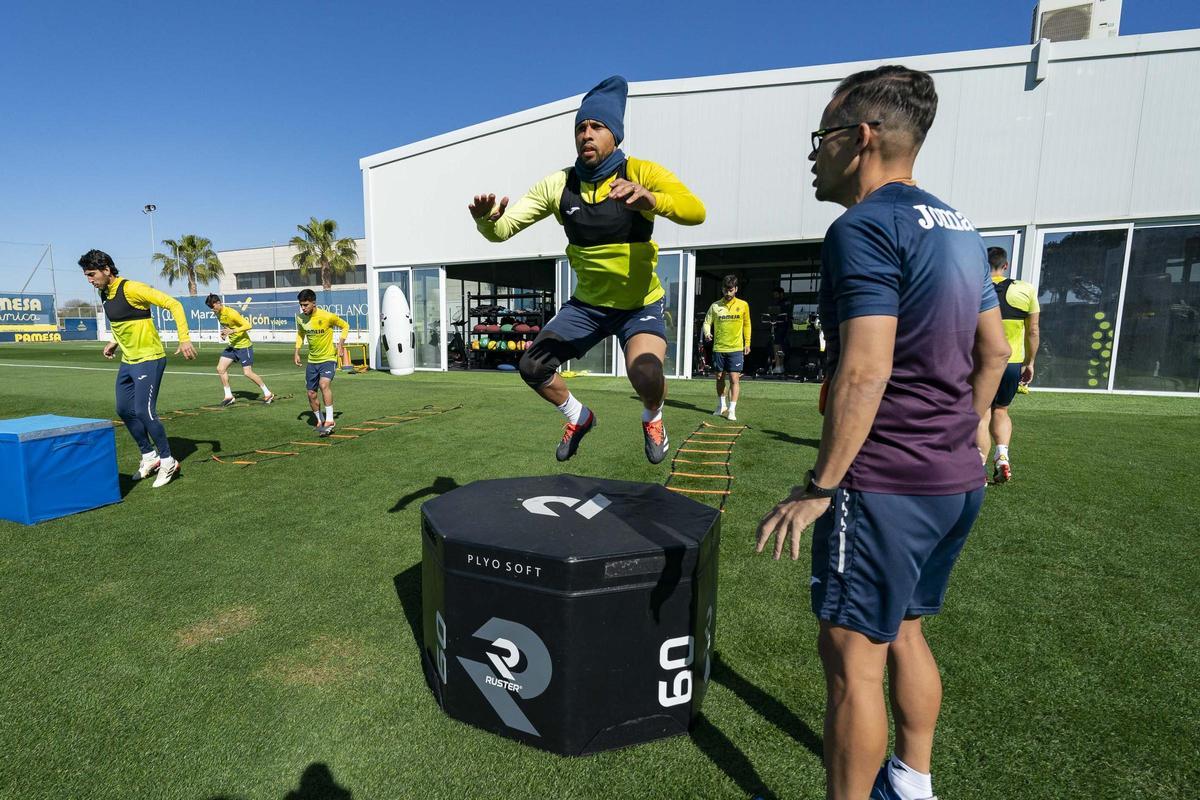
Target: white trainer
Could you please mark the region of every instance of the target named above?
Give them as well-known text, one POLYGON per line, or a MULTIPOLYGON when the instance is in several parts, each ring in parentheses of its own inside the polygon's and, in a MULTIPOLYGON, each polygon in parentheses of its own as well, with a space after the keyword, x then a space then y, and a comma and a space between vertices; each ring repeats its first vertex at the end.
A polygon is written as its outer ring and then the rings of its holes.
POLYGON ((173 458, 165 459, 151 488, 160 488, 173 480, 179 473, 179 462, 173 458))
POLYGON ((726 415, 726 419, 727 419, 731 421, 736 421, 737 417, 736 419, 735 413, 731 412, 726 415))
POLYGON ((156 454, 152 454, 149 458, 143 457, 136 472, 132 476, 133 480, 143 480, 158 471, 160 466, 160 460, 156 454))

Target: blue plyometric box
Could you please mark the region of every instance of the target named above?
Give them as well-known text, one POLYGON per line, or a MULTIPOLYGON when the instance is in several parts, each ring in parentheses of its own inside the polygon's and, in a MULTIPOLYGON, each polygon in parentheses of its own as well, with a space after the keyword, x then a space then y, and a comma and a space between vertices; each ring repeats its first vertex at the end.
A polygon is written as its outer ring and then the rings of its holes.
POLYGON ((116 458, 114 427, 110 420, 66 417, 55 415, 40 415, 16 419, 0 420, 0 519, 32 524, 121 501, 116 458))

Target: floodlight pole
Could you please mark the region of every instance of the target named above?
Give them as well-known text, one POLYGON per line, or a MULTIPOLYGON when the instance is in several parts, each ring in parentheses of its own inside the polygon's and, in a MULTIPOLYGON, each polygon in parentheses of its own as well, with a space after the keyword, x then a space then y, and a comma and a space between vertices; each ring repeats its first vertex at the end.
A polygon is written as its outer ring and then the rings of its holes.
POLYGON ((150 254, 150 269, 153 273, 153 258, 155 250, 155 239, 153 215, 157 208, 155 204, 145 204, 141 212, 148 216, 150 224, 150 239, 151 243, 150 254))

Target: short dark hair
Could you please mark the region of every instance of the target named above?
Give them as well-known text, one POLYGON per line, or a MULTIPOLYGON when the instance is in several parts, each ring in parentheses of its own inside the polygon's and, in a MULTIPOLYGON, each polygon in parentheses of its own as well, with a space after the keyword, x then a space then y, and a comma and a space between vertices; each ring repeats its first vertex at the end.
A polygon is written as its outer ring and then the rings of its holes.
POLYGON ((732 274, 728 274, 723 277, 722 283, 723 289, 736 288, 738 287, 738 279, 736 275, 732 274))
POLYGON ((114 263, 112 258, 106 253, 96 249, 92 249, 79 258, 78 264, 85 271, 90 269, 99 270, 108 269, 113 276, 119 275, 118 270, 114 263))
POLYGON ((885 65, 872 70, 855 73, 844 79, 834 91, 833 97, 843 97, 835 115, 835 125, 882 120, 884 124, 908 130, 919 149, 936 115, 938 99, 933 79, 929 74, 899 65, 885 65))
POLYGON ((1008 263, 1008 255, 1005 249, 1000 247, 988 247, 987 252, 988 260, 992 270, 998 270, 1003 269, 1008 263))
POLYGON ((222 302, 221 297, 214 293, 210 293, 205 300, 205 305, 211 309, 215 303, 222 302))
POLYGON ((316 302, 316 293, 311 289, 303 289, 298 293, 297 298, 299 302, 309 301, 316 302))

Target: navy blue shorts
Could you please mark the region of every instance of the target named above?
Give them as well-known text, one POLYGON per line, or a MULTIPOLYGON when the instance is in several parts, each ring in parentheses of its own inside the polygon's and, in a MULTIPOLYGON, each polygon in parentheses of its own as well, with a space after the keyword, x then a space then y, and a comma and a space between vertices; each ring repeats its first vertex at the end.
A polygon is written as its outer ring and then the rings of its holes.
POLYGON ((729 372, 736 373, 742 373, 744 365, 744 355, 742 351, 735 351, 733 352, 714 352, 713 361, 713 371, 721 373, 729 372))
POLYGON ((631 337, 640 334, 651 334, 667 340, 667 336, 664 318, 664 305, 662 299, 636 310, 624 310, 595 306, 571 298, 561 306, 558 312, 544 327, 539 338, 551 334, 560 339, 574 351, 573 358, 580 358, 593 347, 608 336, 616 336, 623 350, 631 337))
POLYGON ((1012 402, 1017 392, 1023 366, 1019 363, 1009 363, 1002 376, 996 396, 993 402, 993 407, 1008 407, 1012 402))
POLYGON ((319 383, 321 379, 328 379, 331 381, 335 377, 337 370, 337 362, 332 360, 324 362, 307 364, 305 376, 308 391, 317 391, 319 387, 319 383))
POLYGON ((244 367, 251 366, 254 360, 253 355, 253 347, 241 348, 235 348, 228 346, 221 352, 221 358, 225 358, 238 361, 244 367))
POLYGON ((829 511, 816 521, 812 542, 811 604, 815 616, 836 625, 857 631, 878 642, 894 641, 902 619, 940 613, 950 574, 982 505, 984 488, 969 492, 943 496, 894 495, 838 489, 829 511))

